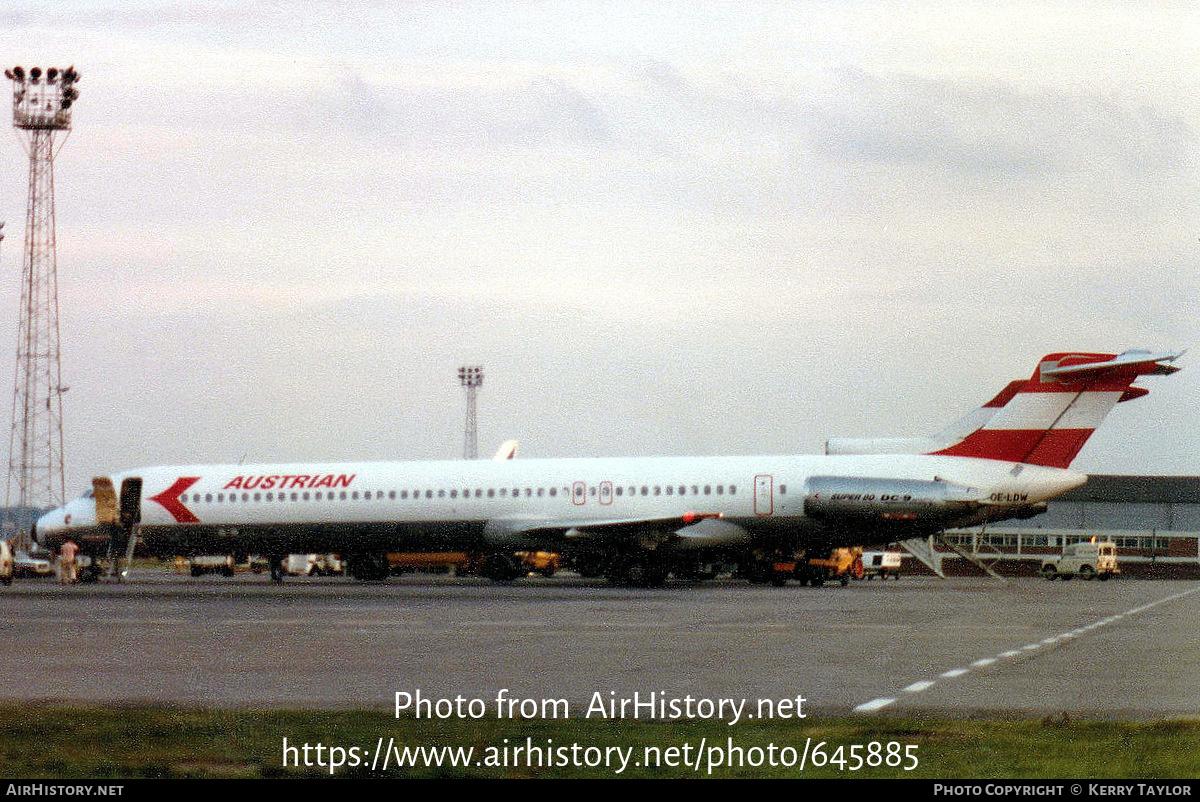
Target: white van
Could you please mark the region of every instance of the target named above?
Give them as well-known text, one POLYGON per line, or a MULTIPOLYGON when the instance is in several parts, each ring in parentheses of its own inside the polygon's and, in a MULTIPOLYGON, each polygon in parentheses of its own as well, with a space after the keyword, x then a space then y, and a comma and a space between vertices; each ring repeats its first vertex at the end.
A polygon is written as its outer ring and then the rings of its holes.
POLYGON ((1110 541, 1102 542, 1084 542, 1064 546, 1062 557, 1052 556, 1044 559, 1041 570, 1042 576, 1049 580, 1059 578, 1065 581, 1076 575, 1088 581, 1098 577, 1102 581, 1120 573, 1117 561, 1115 542, 1110 541))

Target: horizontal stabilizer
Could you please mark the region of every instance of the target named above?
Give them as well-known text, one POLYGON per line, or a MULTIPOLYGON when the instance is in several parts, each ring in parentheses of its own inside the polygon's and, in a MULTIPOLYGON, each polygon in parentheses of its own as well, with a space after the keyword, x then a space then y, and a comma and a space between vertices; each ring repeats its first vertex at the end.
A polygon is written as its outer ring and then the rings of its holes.
POLYGON ((1090 377, 1097 377, 1116 372, 1138 375, 1169 375, 1182 369, 1172 365, 1161 364, 1165 362, 1172 362, 1182 356, 1184 352, 1156 354, 1141 350, 1131 350, 1107 359, 1095 359, 1098 355, 1092 354, 1070 355, 1054 355, 1047 357, 1040 367, 1040 373, 1043 378, 1056 378, 1066 381, 1082 381, 1090 377), (1055 363, 1049 362, 1054 357, 1062 357, 1055 363))

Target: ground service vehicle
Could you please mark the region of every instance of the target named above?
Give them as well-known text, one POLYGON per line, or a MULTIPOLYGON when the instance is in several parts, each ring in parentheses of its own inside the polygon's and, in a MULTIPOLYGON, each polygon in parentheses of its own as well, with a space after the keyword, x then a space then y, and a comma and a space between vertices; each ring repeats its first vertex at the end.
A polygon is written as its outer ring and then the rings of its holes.
POLYGON ((1120 573, 1117 561, 1115 543, 1109 541, 1077 543, 1065 546, 1061 557, 1053 556, 1044 559, 1041 568, 1042 576, 1051 581, 1059 577, 1065 581, 1075 576, 1088 580, 1098 578, 1103 581, 1120 573))
POLYGON ((828 558, 812 558, 807 561, 807 570, 799 571, 796 576, 802 583, 806 581, 813 586, 819 586, 828 581, 839 580, 843 586, 847 585, 850 579, 862 579, 864 575, 861 547, 840 547, 832 550, 828 558))
POLYGON ((51 553, 43 549, 36 549, 31 552, 16 550, 13 556, 13 575, 18 576, 40 578, 51 577, 54 573, 54 566, 51 553))
POLYGON ((463 552, 437 551, 435 552, 397 552, 387 554, 387 561, 390 573, 394 575, 419 572, 424 573, 448 573, 452 571, 457 575, 478 574, 480 560, 479 556, 463 552))
POLYGON ((883 579, 890 577, 899 580, 903 554, 896 551, 869 551, 863 553, 862 558, 865 578, 869 580, 877 576, 883 579))
POLYGON ((233 577, 235 570, 235 561, 233 555, 198 555, 190 559, 189 571, 191 576, 197 577, 210 573, 219 574, 226 577, 233 577))
POLYGON ((552 552, 534 551, 516 552, 516 557, 528 571, 539 574, 545 577, 552 577, 560 568, 560 556, 552 552))

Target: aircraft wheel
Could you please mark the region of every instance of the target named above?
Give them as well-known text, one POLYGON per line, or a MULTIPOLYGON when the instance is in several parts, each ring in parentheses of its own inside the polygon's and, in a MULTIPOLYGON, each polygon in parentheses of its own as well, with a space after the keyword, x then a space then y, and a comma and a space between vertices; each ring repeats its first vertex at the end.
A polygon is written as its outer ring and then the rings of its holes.
POLYGON ((1048 565, 1044 566, 1041 572, 1043 577, 1052 582, 1056 577, 1058 572, 1055 566, 1049 563, 1048 565))
POLYGON ((585 578, 595 578, 605 575, 608 562, 604 554, 597 552, 584 552, 574 556, 571 562, 575 571, 585 578))
POLYGON ((748 570, 744 573, 744 577, 752 584, 764 584, 770 581, 770 575, 773 569, 766 564, 759 561, 754 561, 748 566, 748 570))
POLYGON ((638 587, 659 587, 665 583, 668 572, 667 566, 660 561, 655 555, 647 554, 625 559, 619 572, 623 579, 622 583, 638 587))
POLYGON ((520 571, 512 557, 502 553, 490 554, 485 560, 480 572, 485 577, 495 582, 508 582, 520 576, 520 571))

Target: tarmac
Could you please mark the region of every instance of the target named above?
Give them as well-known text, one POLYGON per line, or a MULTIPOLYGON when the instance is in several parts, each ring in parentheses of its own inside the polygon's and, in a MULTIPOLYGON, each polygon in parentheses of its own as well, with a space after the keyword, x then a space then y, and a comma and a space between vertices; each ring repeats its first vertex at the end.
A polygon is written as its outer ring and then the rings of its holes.
POLYGON ((346 579, 293 579, 276 586, 260 575, 191 578, 143 569, 123 583, 61 586, 50 580, 20 580, 0 590, 4 676, 0 701, 21 703, 36 700, 113 704, 152 703, 228 708, 393 708, 397 693, 434 700, 479 699, 491 707, 498 695, 531 703, 567 700, 575 712, 598 699, 747 700, 750 715, 761 700, 791 700, 808 715, 1061 716, 1142 720, 1200 716, 1200 581, 1047 582, 1041 579, 905 578, 819 588, 754 586, 734 580, 671 584, 659 589, 620 588, 574 577, 530 578, 499 586, 480 579, 419 575, 366 584, 346 579))

